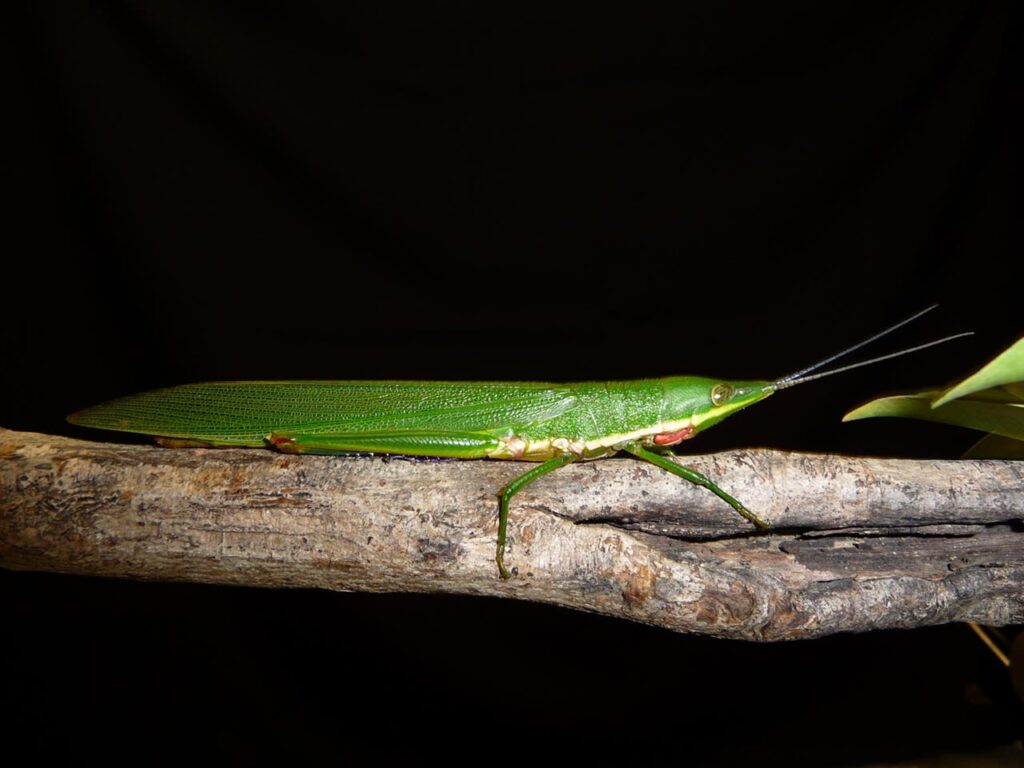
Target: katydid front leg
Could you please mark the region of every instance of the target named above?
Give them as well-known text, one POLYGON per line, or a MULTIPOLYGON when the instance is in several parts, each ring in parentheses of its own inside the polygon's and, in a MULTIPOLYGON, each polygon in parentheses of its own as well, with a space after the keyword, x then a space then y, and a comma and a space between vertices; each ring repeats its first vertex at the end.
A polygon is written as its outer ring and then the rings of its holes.
POLYGON ((624 450, 642 459, 705 488, 711 491, 732 506, 734 510, 760 529, 770 528, 768 524, 748 509, 739 501, 724 491, 706 476, 694 470, 679 464, 664 456, 649 450, 636 442, 630 442, 621 446, 624 450))

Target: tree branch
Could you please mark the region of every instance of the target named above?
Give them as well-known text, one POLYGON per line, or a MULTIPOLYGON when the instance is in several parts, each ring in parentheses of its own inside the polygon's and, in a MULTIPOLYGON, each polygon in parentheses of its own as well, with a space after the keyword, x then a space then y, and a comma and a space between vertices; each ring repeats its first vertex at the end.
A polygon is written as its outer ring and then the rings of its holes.
POLYGON ((715 496, 645 463, 626 458, 571 465, 528 487, 513 503, 506 563, 517 571, 510 581, 499 580, 495 560, 497 489, 524 470, 521 464, 485 461, 424 462, 381 458, 297 456, 257 450, 170 450, 157 447, 98 443, 0 429, 0 565, 7 568, 151 579, 365 591, 447 592, 515 597, 608 614, 682 631, 758 640, 809 637, 831 633, 971 620, 995 625, 1024 622, 1024 463, 995 461, 906 461, 748 450, 680 459, 708 475, 774 526, 770 534, 759 534, 715 496))

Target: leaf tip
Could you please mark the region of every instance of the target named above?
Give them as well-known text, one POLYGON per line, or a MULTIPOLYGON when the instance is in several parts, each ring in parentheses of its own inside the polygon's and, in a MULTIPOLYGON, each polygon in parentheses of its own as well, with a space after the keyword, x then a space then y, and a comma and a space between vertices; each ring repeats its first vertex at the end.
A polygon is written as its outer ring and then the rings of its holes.
POLYGON ((862 407, 858 407, 844 414, 841 420, 844 423, 865 418, 865 416, 861 412, 865 409, 862 407))

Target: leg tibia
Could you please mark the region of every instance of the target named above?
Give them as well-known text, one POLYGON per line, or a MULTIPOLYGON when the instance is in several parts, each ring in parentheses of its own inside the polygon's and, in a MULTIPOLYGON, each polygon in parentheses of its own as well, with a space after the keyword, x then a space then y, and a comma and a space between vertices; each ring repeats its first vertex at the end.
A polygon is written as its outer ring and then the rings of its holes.
POLYGON ((512 497, 530 483, 544 475, 577 459, 576 454, 564 454, 553 458, 529 470, 512 481, 499 492, 499 524, 496 560, 501 578, 508 579, 510 575, 503 562, 506 539, 509 508, 509 503, 512 497))
POLYGON ((694 470, 679 464, 664 456, 646 449, 638 443, 628 443, 622 448, 630 453, 670 472, 708 489, 732 506, 734 510, 757 527, 763 529, 768 529, 769 525, 748 509, 739 501, 717 486, 714 482, 704 475, 694 470))
POLYGON ((283 432, 270 435, 268 442, 278 450, 289 453, 334 454, 361 452, 418 456, 461 458, 482 458, 498 446, 497 438, 477 433, 461 433, 417 432, 403 431, 391 433, 308 434, 283 432))

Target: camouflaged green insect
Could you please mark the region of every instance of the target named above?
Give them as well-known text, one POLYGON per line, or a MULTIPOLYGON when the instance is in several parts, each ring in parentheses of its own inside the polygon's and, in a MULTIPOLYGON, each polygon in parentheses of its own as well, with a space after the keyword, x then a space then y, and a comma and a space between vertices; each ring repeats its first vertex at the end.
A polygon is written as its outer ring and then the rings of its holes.
POLYGON ((960 334, 821 373, 812 372, 922 316, 934 305, 843 351, 802 370, 773 381, 730 381, 689 375, 628 381, 555 384, 535 382, 307 381, 239 381, 181 385, 124 397, 79 411, 68 417, 71 424, 155 436, 159 443, 174 447, 268 447, 290 453, 329 454, 366 453, 468 459, 485 458, 541 462, 500 489, 496 562, 502 579, 511 576, 504 562, 510 499, 529 483, 570 462, 602 458, 624 451, 710 490, 760 530, 769 526, 703 474, 681 465, 665 455, 674 446, 777 391, 829 375, 930 347, 968 334, 960 334))

